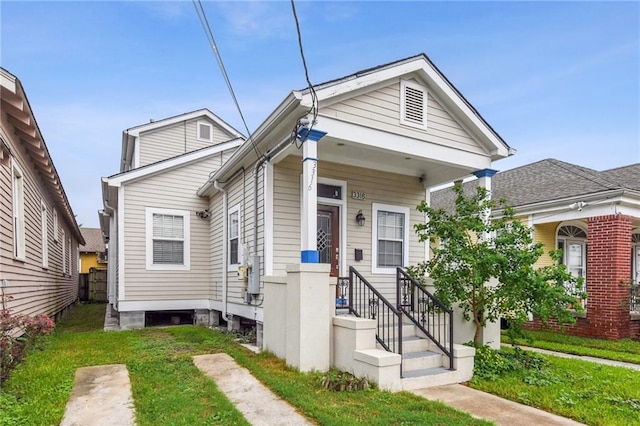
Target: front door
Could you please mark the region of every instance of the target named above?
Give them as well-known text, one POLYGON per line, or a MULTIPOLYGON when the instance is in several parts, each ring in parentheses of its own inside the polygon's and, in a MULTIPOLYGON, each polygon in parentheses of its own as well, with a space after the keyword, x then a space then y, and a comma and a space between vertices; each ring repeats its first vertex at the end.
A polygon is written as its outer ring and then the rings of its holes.
POLYGON ((330 276, 334 277, 338 277, 339 273, 339 207, 335 206, 321 205, 317 205, 317 247, 319 254, 319 262, 331 264, 330 276))

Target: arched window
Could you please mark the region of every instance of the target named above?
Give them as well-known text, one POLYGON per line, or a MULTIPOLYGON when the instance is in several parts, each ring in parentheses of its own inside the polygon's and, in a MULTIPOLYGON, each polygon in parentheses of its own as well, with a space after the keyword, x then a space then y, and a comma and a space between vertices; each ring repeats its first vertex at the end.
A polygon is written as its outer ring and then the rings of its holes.
POLYGON ((640 284, 640 228, 638 228, 633 231, 632 236, 632 278, 635 284, 640 284))
POLYGON ((586 261, 587 239, 587 232, 581 223, 563 223, 558 227, 556 236, 557 240, 557 248, 563 251, 562 263, 566 265, 568 270, 576 277, 582 277, 586 279, 587 267, 586 261))

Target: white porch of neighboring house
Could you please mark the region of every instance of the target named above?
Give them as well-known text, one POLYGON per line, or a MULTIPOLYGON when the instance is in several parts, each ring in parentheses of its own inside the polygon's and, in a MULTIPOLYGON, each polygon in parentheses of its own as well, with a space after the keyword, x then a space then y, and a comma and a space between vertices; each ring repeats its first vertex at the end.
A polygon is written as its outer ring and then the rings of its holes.
MULTIPOLYGON (((465 322, 459 312, 449 314, 425 293, 418 290, 401 269, 428 259, 428 244, 419 242, 413 226, 426 218, 415 209, 422 200, 429 199, 429 188, 477 174, 489 188, 492 162, 514 153, 423 54, 315 87, 319 105, 317 116, 301 122, 312 106, 310 91, 293 92, 219 171, 197 193, 210 198, 210 211, 220 210, 223 219, 221 301, 212 305, 227 319, 252 315, 263 331, 263 347, 286 359, 288 364, 304 371, 328 369, 331 365, 373 379, 384 389, 401 390, 469 380, 472 374, 474 349, 460 344, 472 340, 473 327, 465 322), (248 233, 237 232, 250 253, 240 264, 241 280, 235 279, 226 259, 229 221, 253 228, 248 233), (230 218, 230 201, 246 188, 244 170, 252 170, 254 182, 239 208, 245 216, 230 218), (301 137, 291 144, 292 129, 301 137), (241 186, 237 183, 240 169, 244 175, 241 186), (405 99, 417 93, 419 101, 405 99), (312 132, 303 127, 313 121, 312 132), (244 309, 236 301, 241 293, 244 309), (256 161, 255 149, 263 156, 256 161), (415 115, 408 119, 406 109, 415 115)), ((484 342, 499 346, 499 326, 495 324, 483 331, 484 342)))

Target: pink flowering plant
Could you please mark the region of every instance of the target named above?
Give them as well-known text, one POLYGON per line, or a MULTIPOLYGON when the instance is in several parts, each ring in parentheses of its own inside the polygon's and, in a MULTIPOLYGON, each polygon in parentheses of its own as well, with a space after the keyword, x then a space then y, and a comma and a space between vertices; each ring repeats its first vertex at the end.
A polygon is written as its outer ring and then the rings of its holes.
POLYGON ((1 295, 2 309, 0 309, 0 383, 4 382, 11 372, 22 360, 30 348, 34 346, 37 340, 43 336, 51 333, 54 328, 54 321, 44 314, 40 314, 33 316, 13 314, 10 309, 6 308, 6 303, 13 298, 7 295, 1 295))

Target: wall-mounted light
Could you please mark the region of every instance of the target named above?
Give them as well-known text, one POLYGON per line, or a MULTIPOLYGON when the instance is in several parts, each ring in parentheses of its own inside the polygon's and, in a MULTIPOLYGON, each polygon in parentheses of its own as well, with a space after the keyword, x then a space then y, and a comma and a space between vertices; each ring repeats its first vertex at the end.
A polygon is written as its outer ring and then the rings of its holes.
POLYGON ((197 211, 195 212, 197 216, 201 219, 207 219, 210 217, 210 213, 208 209, 206 209, 202 211, 197 211))
POLYGON ((365 224, 366 219, 362 211, 363 210, 359 210, 355 218, 356 222, 359 227, 363 227, 365 224))

